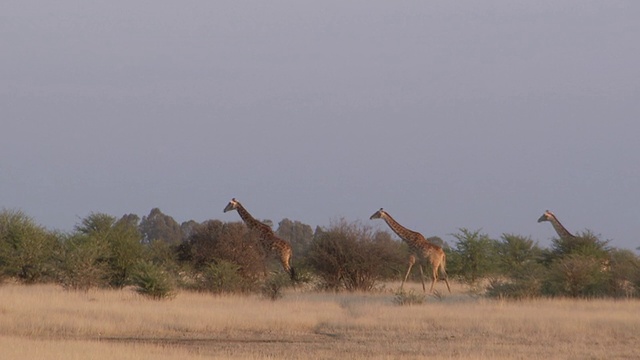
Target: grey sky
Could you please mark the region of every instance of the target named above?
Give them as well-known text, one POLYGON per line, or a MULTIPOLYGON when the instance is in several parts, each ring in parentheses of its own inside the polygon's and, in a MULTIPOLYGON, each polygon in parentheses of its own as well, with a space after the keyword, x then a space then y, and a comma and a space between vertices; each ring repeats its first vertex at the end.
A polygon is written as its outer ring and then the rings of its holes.
POLYGON ((290 219, 323 226, 338 218, 369 223, 368 217, 382 206, 406 227, 450 241, 458 228, 480 229, 494 238, 505 232, 530 236, 544 247, 555 234, 549 224, 535 223, 545 209, 552 209, 570 231, 592 230, 617 247, 634 249, 640 245, 640 40, 640 1, 161 1, 4 1, 0 7, 0 103, 2 127, 0 134, 0 207, 22 210, 47 228, 68 230, 90 212, 145 215, 156 206, 179 221, 217 219, 234 222, 239 217, 221 211, 231 197, 237 197, 257 218, 290 219))

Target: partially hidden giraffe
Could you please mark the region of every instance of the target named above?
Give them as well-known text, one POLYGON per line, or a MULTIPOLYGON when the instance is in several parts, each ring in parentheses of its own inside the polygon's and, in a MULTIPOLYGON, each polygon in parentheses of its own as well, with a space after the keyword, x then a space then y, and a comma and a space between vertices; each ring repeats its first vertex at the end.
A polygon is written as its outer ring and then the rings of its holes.
POLYGON ((562 225, 554 214, 550 210, 546 210, 543 214, 538 220, 538 223, 546 221, 550 222, 558 235, 562 240, 569 240, 574 239, 577 237, 571 233, 562 225))
POLYGON ((438 279, 438 271, 442 273, 449 292, 451 293, 450 286, 447 277, 446 268, 446 255, 441 247, 427 241, 423 235, 417 232, 405 228, 396 221, 382 208, 370 217, 370 219, 383 219, 392 230, 404 241, 408 244, 411 254, 409 258, 409 263, 407 271, 401 285, 401 291, 408 277, 412 267, 415 263, 417 258, 421 276, 423 291, 426 291, 424 279, 424 274, 421 262, 424 259, 428 260, 432 267, 432 281, 429 292, 433 292, 434 285, 438 279))
POLYGON ((277 255, 283 268, 289 275, 292 281, 296 279, 296 274, 294 269, 291 265, 292 249, 291 245, 286 241, 276 236, 271 227, 255 219, 243 206, 240 202, 233 198, 224 209, 225 213, 229 211, 236 210, 249 229, 258 233, 259 241, 265 252, 269 253, 273 253, 277 255))
MULTIPOLYGON (((547 221, 551 222, 554 229, 562 241, 563 240, 575 240, 578 238, 568 231, 560 222, 555 215, 551 211, 547 210, 543 214, 538 220, 538 223, 547 221)), ((600 269, 602 272, 606 272, 610 271, 610 263, 609 259, 605 258, 600 260, 600 269)))

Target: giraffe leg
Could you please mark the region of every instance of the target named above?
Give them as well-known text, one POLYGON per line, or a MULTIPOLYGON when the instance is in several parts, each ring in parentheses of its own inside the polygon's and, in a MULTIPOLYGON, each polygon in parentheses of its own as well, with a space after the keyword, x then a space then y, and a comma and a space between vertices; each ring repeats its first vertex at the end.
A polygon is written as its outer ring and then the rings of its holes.
POLYGON ((424 273, 423 269, 422 264, 419 264, 420 273, 421 275, 421 280, 423 289, 423 293, 424 291, 426 294, 426 290, 424 278, 424 273))
POLYGON ((411 269, 415 262, 415 257, 412 255, 410 255, 409 260, 409 265, 405 276, 404 279, 401 284, 401 291, 403 290, 403 286, 407 279, 409 275, 411 269))
POLYGON ((292 267, 290 267, 290 271, 289 272, 290 278, 292 281, 296 281, 297 279, 297 275, 294 268, 292 267))
POLYGON ((285 270, 289 275, 291 280, 294 281, 297 279, 296 273, 294 268, 290 265, 290 259, 288 260, 286 264, 285 270))
POLYGON ((281 255, 281 264, 283 268, 290 276, 291 280, 295 280, 295 272, 293 268, 290 264, 291 254, 288 252, 283 252, 281 255))
POLYGON ((448 275, 446 271, 446 254, 443 253, 438 267, 440 271, 440 273, 443 277, 448 289, 449 293, 451 293, 450 285, 449 284, 448 279, 448 275))
POLYGON ((433 291, 434 286, 437 281, 438 266, 433 266, 432 276, 432 280, 430 288, 430 293, 434 292, 433 291))
POLYGON ((444 278, 444 280, 448 289, 449 293, 451 293, 450 285, 449 284, 448 280, 448 276, 445 269, 445 262, 441 263, 440 268, 442 274, 444 278))
POLYGON ((281 260, 281 265, 286 273, 290 274, 291 273, 291 269, 289 265, 285 260, 281 260))

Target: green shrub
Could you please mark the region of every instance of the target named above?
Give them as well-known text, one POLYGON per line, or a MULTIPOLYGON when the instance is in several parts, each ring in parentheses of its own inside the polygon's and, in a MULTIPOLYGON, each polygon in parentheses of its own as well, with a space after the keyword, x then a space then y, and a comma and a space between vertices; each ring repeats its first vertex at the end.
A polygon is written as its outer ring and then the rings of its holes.
POLYGON ((273 301, 277 300, 283 297, 283 290, 287 287, 291 285, 291 281, 289 275, 283 272, 273 272, 270 277, 267 278, 260 288, 262 296, 273 301))
POLYGON ((514 299, 532 298, 541 296, 541 286, 543 281, 546 276, 546 271, 540 260, 542 251, 532 239, 516 235, 507 234, 503 234, 501 238, 496 244, 496 252, 498 263, 498 278, 491 279, 487 288, 487 296, 492 297, 514 299))
POLYGON ((228 261, 223 260, 207 265, 201 270, 195 285, 197 290, 210 292, 215 294, 228 293, 244 293, 248 292, 255 287, 256 282, 242 275, 240 266, 228 261))
POLYGON ((448 273, 474 289, 478 289, 482 281, 497 271, 496 250, 495 240, 490 239, 488 235, 480 233, 480 230, 472 231, 464 228, 460 228, 458 233, 452 234, 457 240, 453 249, 447 252, 447 257, 448 273))
POLYGON ((102 261, 103 255, 106 251, 106 245, 95 238, 84 234, 76 233, 77 234, 67 235, 62 238, 61 249, 57 257, 57 267, 56 269, 58 282, 66 289, 81 290, 87 290, 94 287, 106 286, 108 277, 108 262, 102 261))
POLYGON ((95 260, 101 263, 106 263, 106 282, 108 286, 120 288, 130 283, 130 279, 133 268, 139 261, 142 256, 141 236, 136 227, 129 217, 124 217, 118 221, 113 216, 102 213, 92 213, 82 219, 80 223, 76 225, 75 229, 76 233, 87 237, 100 248, 100 256, 95 260))
POLYGON ((0 212, 0 277, 4 276, 13 277, 25 283, 34 283, 48 280, 53 274, 53 255, 57 250, 58 242, 56 236, 35 223, 32 219, 20 211, 4 210, 0 212))
POLYGON ((135 291, 147 297, 158 300, 172 298, 175 294, 175 283, 169 274, 160 267, 150 262, 141 262, 135 267, 132 278, 132 282, 135 287, 135 291))
POLYGON ((630 250, 622 250, 616 249, 611 251, 610 274, 611 274, 610 283, 610 294, 615 297, 623 297, 630 298, 640 296, 640 258, 630 250))
POLYGON ((549 275, 544 283, 543 290, 546 295, 555 296, 566 296, 580 298, 601 297, 607 295, 609 280, 609 272, 603 271, 601 260, 587 255, 571 254, 553 262, 549 270, 549 275))

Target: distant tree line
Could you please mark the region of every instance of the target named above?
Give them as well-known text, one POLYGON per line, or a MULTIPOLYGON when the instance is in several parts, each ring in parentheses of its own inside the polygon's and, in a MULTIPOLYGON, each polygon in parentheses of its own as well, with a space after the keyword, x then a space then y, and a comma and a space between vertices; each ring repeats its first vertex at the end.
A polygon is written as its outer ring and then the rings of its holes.
MULTIPOLYGON (((49 231, 21 211, 7 210, 0 211, 0 281, 12 279, 26 284, 41 283, 56 283, 68 289, 113 288, 133 287, 142 294, 159 299, 172 296, 179 289, 217 293, 261 293, 277 299, 281 288, 288 286, 303 286, 332 291, 372 291, 386 281, 400 280, 407 268, 408 248, 388 232, 374 229, 370 225, 342 220, 314 229, 298 221, 284 219, 278 223, 276 231, 278 236, 289 241, 294 249, 293 264, 299 271, 299 279, 294 285, 282 273, 276 261, 263 252, 256 236, 241 221, 229 222, 210 220, 200 223, 191 220, 180 224, 156 207, 145 217, 129 214, 118 218, 102 213, 93 213, 80 220, 71 232, 49 231)), ((569 240, 553 239, 551 248, 541 248, 531 238, 513 234, 504 234, 496 240, 481 232, 461 228, 453 235, 456 243, 449 245, 436 236, 427 240, 444 247, 447 257, 447 270, 450 276, 468 285, 471 291, 485 296, 509 298, 558 297, 590 298, 599 297, 629 298, 640 297, 640 258, 634 252, 610 247, 608 242, 587 231, 569 240)), ((419 281, 419 272, 413 271, 412 278, 419 281)))

